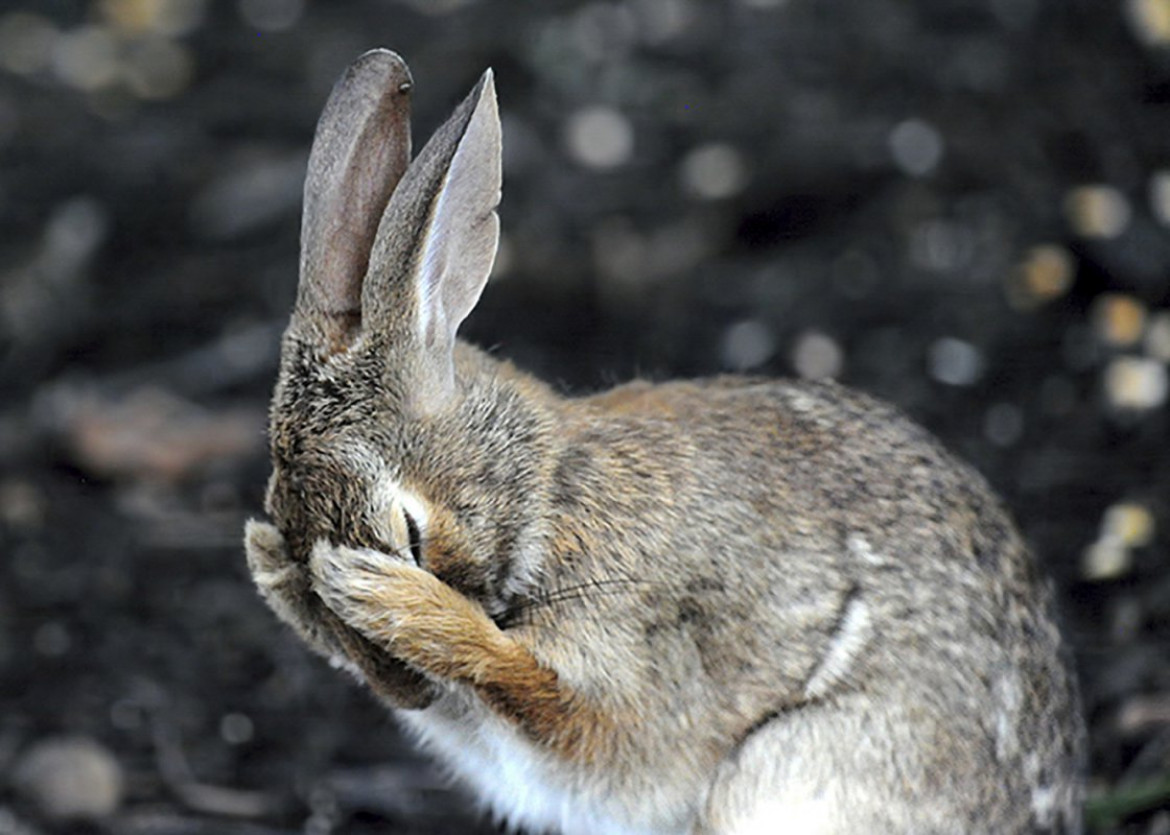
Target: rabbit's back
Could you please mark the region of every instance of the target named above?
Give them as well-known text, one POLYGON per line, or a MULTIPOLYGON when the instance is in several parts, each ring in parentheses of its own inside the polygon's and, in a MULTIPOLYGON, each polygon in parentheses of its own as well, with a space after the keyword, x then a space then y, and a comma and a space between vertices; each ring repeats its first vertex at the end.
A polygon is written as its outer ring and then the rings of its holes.
MULTIPOLYGON (((890 406, 833 384, 727 378, 652 386, 638 382, 565 406, 565 442, 549 483, 553 544, 566 550, 549 561, 560 569, 518 624, 533 623, 533 646, 557 655, 556 665, 588 686, 604 668, 607 690, 652 710, 661 748, 643 740, 641 754, 701 771, 712 764, 672 752, 671 741, 684 732, 716 758, 770 722, 774 758, 855 781, 856 791, 888 784, 893 768, 921 790, 916 815, 940 802, 940 821, 970 814, 970 831, 1014 831, 1052 824, 1075 805, 1081 741, 1074 686, 1065 663, 1047 589, 1011 521, 978 474, 949 455, 933 438, 890 406), (607 641, 585 640, 575 666, 560 655, 576 619, 585 635, 603 622, 607 641)), ((881 825, 906 824, 892 810, 881 825)))

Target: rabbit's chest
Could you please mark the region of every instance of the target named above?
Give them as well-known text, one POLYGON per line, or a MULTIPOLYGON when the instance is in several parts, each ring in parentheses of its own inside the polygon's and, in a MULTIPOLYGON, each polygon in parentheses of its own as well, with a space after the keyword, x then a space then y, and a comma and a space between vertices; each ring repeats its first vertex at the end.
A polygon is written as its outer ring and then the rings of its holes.
POLYGON ((691 809, 644 809, 644 797, 635 799, 602 775, 596 775, 541 750, 506 723, 481 706, 458 700, 458 708, 454 711, 447 696, 423 711, 398 711, 400 722, 416 734, 424 746, 465 782, 482 802, 510 823, 539 831, 548 829, 570 835, 593 835, 599 831, 619 835, 680 835, 687 832, 691 809))

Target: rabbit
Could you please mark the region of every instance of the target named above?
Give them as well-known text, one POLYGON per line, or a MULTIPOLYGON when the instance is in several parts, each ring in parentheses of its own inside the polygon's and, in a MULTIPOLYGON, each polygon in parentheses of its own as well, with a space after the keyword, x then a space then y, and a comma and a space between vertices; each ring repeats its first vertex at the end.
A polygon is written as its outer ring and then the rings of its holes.
POLYGON ((498 818, 529 833, 644 835, 754 835, 758 833, 1075 833, 1081 830, 1083 734, 1074 679, 1054 619, 1052 593, 1004 509, 980 476, 892 407, 834 383, 732 376, 657 384, 637 380, 596 395, 572 398, 456 337, 492 270, 499 234, 501 127, 490 69, 412 162, 409 123, 411 75, 397 54, 379 49, 361 56, 336 84, 318 124, 306 176, 298 297, 286 332, 270 418, 272 473, 266 497, 267 522, 249 521, 244 539, 251 573, 263 598, 312 648, 363 679, 407 728, 498 818))

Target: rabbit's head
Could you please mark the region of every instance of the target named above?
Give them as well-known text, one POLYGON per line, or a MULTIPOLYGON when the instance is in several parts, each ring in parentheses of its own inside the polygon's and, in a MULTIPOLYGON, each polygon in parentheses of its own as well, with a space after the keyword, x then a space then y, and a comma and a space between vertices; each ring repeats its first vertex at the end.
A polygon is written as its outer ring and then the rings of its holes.
POLYGON ((319 539, 377 549, 422 563, 471 596, 497 605, 505 578, 494 555, 516 540, 525 489, 523 475, 537 459, 535 450, 516 451, 506 444, 531 433, 534 418, 512 386, 500 384, 497 365, 456 344, 456 330, 477 302, 491 269, 497 247, 501 167, 501 134, 492 76, 489 70, 412 163, 410 158, 408 69, 397 55, 380 49, 363 55, 336 84, 318 125, 306 178, 298 296, 284 342, 270 425, 273 468, 266 505, 295 560, 304 560, 319 539))

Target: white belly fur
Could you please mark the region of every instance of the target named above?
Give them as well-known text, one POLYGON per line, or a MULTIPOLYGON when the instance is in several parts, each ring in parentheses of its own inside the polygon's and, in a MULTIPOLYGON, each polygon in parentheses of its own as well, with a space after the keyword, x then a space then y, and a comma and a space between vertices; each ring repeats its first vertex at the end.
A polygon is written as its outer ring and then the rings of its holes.
POLYGON ((449 692, 423 711, 396 711, 399 721, 456 776, 462 780, 496 817, 535 832, 547 831, 571 835, 682 835, 689 830, 689 810, 675 809, 674 820, 635 820, 654 812, 650 809, 631 810, 604 784, 540 751, 518 731, 474 701, 449 692))

